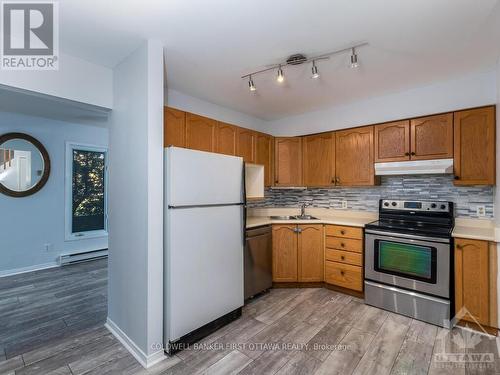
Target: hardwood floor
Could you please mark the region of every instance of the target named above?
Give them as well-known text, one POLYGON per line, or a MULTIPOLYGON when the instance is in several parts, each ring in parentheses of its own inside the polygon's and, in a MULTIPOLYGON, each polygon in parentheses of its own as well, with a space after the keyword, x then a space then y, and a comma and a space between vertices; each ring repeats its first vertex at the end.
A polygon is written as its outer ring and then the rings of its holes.
POLYGON ((107 295, 107 261, 96 261, 62 268, 0 278, 0 374, 97 374, 253 374, 500 374, 500 364, 496 338, 474 334, 458 328, 451 331, 365 305, 362 300, 325 289, 275 289, 246 305, 241 318, 209 336, 187 350, 180 352, 145 371, 117 340, 103 327, 106 317, 107 295))

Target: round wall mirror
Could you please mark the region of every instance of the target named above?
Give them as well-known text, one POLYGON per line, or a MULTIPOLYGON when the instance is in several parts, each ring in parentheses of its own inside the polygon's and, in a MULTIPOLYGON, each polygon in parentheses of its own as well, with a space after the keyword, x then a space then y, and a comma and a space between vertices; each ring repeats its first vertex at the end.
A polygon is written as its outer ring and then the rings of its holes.
POLYGON ((8 133, 0 136, 0 192, 13 197, 21 197, 28 196, 37 192, 44 186, 48 179, 50 172, 50 160, 47 152, 44 146, 36 139, 26 134, 20 133, 8 133))

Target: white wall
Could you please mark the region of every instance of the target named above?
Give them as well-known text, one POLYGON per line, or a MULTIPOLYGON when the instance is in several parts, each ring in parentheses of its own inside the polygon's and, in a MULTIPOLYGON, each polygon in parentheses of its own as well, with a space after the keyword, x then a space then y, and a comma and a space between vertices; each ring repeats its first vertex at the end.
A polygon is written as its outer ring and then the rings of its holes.
POLYGON ((163 355, 162 345, 163 337, 163 101, 163 49, 161 43, 154 41, 147 41, 114 69, 114 109, 110 117, 109 132, 109 282, 108 325, 114 334, 121 338, 144 366, 163 355))
MULTIPOLYGON (((495 219, 497 226, 500 225, 500 192, 498 191, 500 183, 500 57, 497 63, 496 82, 497 95, 496 102, 497 107, 496 108, 496 178, 497 184, 494 189, 495 197, 495 204, 494 208, 495 212, 495 219)), ((500 263, 500 256, 499 261, 500 263)), ((499 302, 500 304, 500 297, 499 302)))
POLYGON ((327 109, 281 119, 269 122, 267 126, 270 133, 274 135, 285 135, 290 136, 308 134, 363 125, 371 124, 412 117, 496 103, 496 71, 468 75, 458 79, 441 82, 396 93, 376 97, 346 105, 333 107, 327 109))
POLYGON ((167 89, 165 96, 165 105, 178 109, 204 116, 224 122, 259 131, 266 132, 268 129, 268 122, 264 120, 224 107, 196 98, 172 89, 167 89))
POLYGON ((107 238, 89 239, 73 241, 65 241, 65 190, 65 145, 67 141, 71 141, 106 146, 108 142, 108 130, 104 128, 70 123, 10 113, 0 112, 0 134, 11 132, 22 132, 31 135, 40 141, 47 149, 51 162, 51 173, 47 183, 41 190, 33 195, 22 198, 15 198, 0 194, 0 225, 1 231, 0 252, 0 276, 18 271, 33 269, 56 264, 57 257, 62 254, 107 248, 107 238), (45 244, 50 244, 50 250, 46 251, 45 244))
POLYGON ((84 103, 105 108, 112 108, 113 98, 112 92, 113 86, 112 78, 113 74, 112 70, 106 67, 97 65, 75 57, 60 53, 59 70, 55 71, 28 71, 0 70, 0 84, 17 88, 54 96, 65 99, 84 103))

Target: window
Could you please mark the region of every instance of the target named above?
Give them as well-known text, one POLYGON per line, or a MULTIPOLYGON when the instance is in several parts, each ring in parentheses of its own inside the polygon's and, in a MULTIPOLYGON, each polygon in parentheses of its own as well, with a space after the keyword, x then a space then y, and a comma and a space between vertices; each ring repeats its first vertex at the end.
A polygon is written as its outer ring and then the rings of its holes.
POLYGON ((69 240, 107 236, 107 151, 105 148, 71 143, 68 143, 66 153, 66 239, 69 240))

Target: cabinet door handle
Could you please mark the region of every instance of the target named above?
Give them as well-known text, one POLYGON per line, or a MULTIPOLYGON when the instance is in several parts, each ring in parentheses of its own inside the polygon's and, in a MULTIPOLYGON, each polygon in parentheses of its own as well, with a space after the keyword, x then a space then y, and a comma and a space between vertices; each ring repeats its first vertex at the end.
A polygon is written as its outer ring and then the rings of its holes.
POLYGON ((342 230, 339 232, 343 235, 345 235, 345 230, 342 230))
POLYGON ((339 245, 343 248, 346 246, 344 245, 346 244, 342 243, 339 245))
POLYGON ((412 157, 413 156, 417 154, 415 152, 411 152, 412 157))
POLYGON ((408 156, 411 154, 409 152, 404 152, 406 153, 403 155, 408 156))
POLYGON ((335 183, 336 181, 335 177, 332 177, 331 182, 331 183, 335 183))
POLYGON ((345 256, 342 255, 341 258, 341 260, 345 260, 345 256))
POLYGON ((345 273, 343 270, 342 271, 341 269, 340 273, 343 277, 345 273))
POLYGON ((460 176, 456 175, 454 177, 455 180, 459 180, 460 178, 460 176))
POLYGON ((460 250, 464 249, 463 248, 463 246, 458 244, 456 244, 456 248, 460 250))
POLYGON ((340 183, 340 178, 338 177, 336 177, 335 180, 336 183, 340 183))

